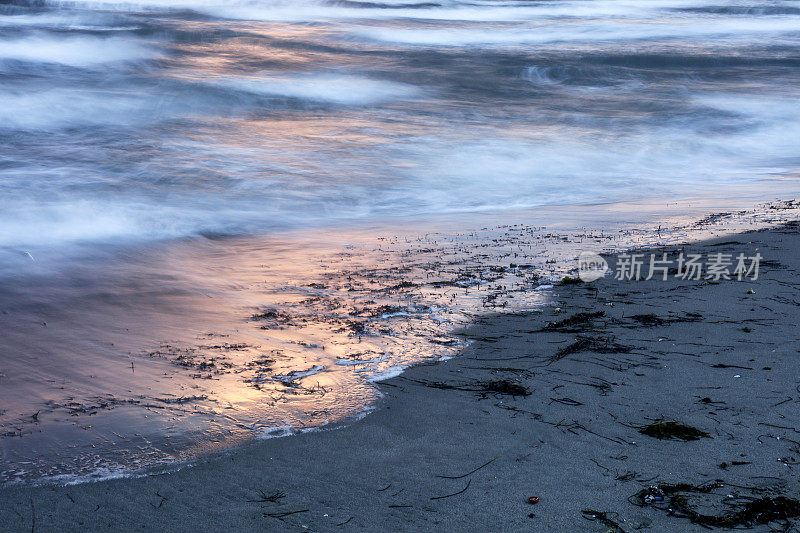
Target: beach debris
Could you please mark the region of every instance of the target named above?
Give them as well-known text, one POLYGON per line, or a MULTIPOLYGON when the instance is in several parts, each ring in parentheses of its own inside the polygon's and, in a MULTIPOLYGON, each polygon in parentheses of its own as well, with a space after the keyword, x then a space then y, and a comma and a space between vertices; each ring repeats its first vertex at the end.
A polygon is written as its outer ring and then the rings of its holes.
POLYGON ((554 362, 563 358, 571 354, 589 350, 592 345, 592 339, 584 337, 582 337, 567 346, 557 351, 555 355, 550 358, 550 362, 554 362))
POLYGON ((728 218, 733 216, 735 214, 732 212, 722 212, 720 213, 713 213, 706 216, 698 221, 695 222, 694 225, 696 227, 704 226, 714 224, 718 222, 723 219, 728 218))
POLYGON ((355 518, 354 516, 350 516, 346 521, 336 524, 337 527, 339 527, 343 526, 347 524, 355 518))
POLYGON ((709 405, 723 405, 727 402, 721 401, 717 401, 713 400, 709 397, 704 397, 700 399, 699 398, 698 403, 709 405))
POLYGON ((447 390, 458 390, 472 392, 478 392, 485 396, 490 393, 514 396, 527 396, 531 394, 528 388, 514 381, 507 379, 484 381, 476 381, 463 385, 456 385, 443 382, 418 380, 408 380, 431 388, 447 390))
POLYGON ((416 285, 415 283, 407 281, 403 281, 389 287, 383 289, 383 291, 388 292, 392 292, 404 289, 415 287, 416 285))
POLYGON ((141 404, 141 401, 136 399, 121 399, 110 395, 106 396, 98 396, 82 401, 78 401, 71 398, 66 402, 62 404, 52 401, 44 402, 49 409, 61 409, 66 410, 71 416, 86 415, 94 415, 103 410, 110 410, 123 405, 136 405, 141 404))
POLYGON ((267 495, 262 489, 258 489, 260 496, 258 499, 251 500, 247 500, 247 502, 254 503, 262 503, 266 502, 275 503, 279 503, 282 499, 286 497, 286 494, 281 491, 275 491, 274 493, 267 495))
POLYGON ((642 325, 649 326, 653 326, 664 325, 665 321, 654 314, 639 314, 628 317, 632 320, 642 325))
POLYGON ((484 387, 486 392, 490 392, 515 396, 527 396, 531 394, 528 388, 514 381, 506 379, 501 380, 496 380, 484 382, 484 387))
POLYGON ((180 347, 165 343, 157 350, 146 354, 150 357, 167 358, 174 366, 208 373, 204 375, 194 373, 193 377, 203 377, 207 378, 231 372, 234 365, 228 359, 231 354, 240 354, 257 349, 257 347, 242 343, 228 343, 209 345, 199 345, 191 347, 180 347))
POLYGON ((251 315, 251 320, 256 320, 273 319, 278 318, 281 316, 276 310, 272 309, 266 309, 261 312, 251 315))
POLYGON ((550 404, 554 403, 558 403, 569 406, 578 406, 585 405, 581 402, 568 397, 558 398, 554 398, 550 397, 550 404))
POLYGON ((163 505, 168 499, 168 498, 162 495, 161 495, 159 491, 156 491, 156 496, 161 499, 160 500, 158 504, 158 505, 151 503, 149 504, 155 509, 160 509, 163 505))
POLYGON ((753 370, 753 367, 731 364, 721 363, 717 363, 710 366, 713 368, 718 368, 722 369, 729 368, 736 368, 740 369, 753 370))
POLYGON ((289 324, 293 321, 292 316, 285 313, 283 313, 271 308, 266 308, 250 316, 250 321, 264 322, 266 323, 259 327, 266 330, 289 324))
MULTIPOLYGON (((493 458, 485 463, 470 471, 464 474, 455 476, 437 475, 437 477, 448 479, 461 479, 466 477, 478 471, 487 466, 499 458, 502 454, 493 458)), ((388 485, 386 488, 388 489, 388 485)))
POLYGON ((584 509, 582 512, 582 517, 590 521, 597 521, 608 527, 607 533, 624 533, 624 531, 620 525, 609 516, 609 515, 617 513, 595 511, 591 509, 584 509))
POLYGON ((278 374, 272 377, 276 380, 279 381, 286 386, 292 387, 297 386, 296 381, 316 374, 323 370, 325 368, 320 365, 313 365, 310 369, 304 370, 294 370, 284 374, 278 374))
POLYGON ((752 462, 748 461, 738 461, 734 460, 729 463, 727 462, 723 462, 718 465, 718 467, 724 470, 725 470, 731 466, 739 466, 743 465, 752 464, 752 462))
POLYGON ((694 322, 702 320, 703 314, 688 312, 681 316, 671 316, 668 318, 663 318, 651 313, 647 314, 637 314, 626 317, 642 327, 654 327, 667 325, 671 323, 694 322))
POLYGON ((346 327, 339 331, 344 331, 348 328, 350 332, 349 335, 359 337, 369 335, 369 330, 364 322, 354 321, 347 321, 346 327))
POLYGON ((630 353, 635 347, 620 344, 615 342, 613 337, 592 337, 578 336, 574 342, 558 350, 550 359, 548 364, 559 360, 571 354, 586 351, 611 354, 614 353, 630 353))
POLYGON ((169 404, 182 404, 205 400, 209 399, 207 395, 203 394, 203 395, 186 396, 171 398, 154 398, 154 400, 164 403, 169 404))
POLYGON ((439 345, 444 346, 453 346, 458 344, 458 339, 434 338, 428 338, 428 342, 439 345))
POLYGON ((668 440, 670 439, 688 441, 698 440, 701 438, 713 438, 709 434, 696 428, 679 422, 668 420, 660 420, 639 428, 639 432, 645 435, 662 440, 668 440))
POLYGON ((429 498, 432 500, 437 500, 447 498, 461 494, 465 492, 469 489, 471 482, 471 478, 469 481, 468 479, 466 486, 461 490, 457 492, 450 494, 440 496, 436 496, 429 498))
POLYGON ((591 326, 594 319, 599 318, 605 315, 605 311, 598 311, 594 312, 578 312, 560 321, 548 324, 542 330, 549 331, 572 332, 582 331, 591 326))
POLYGON ((32 497, 29 497, 30 506, 31 510, 31 533, 35 532, 36 524, 36 515, 34 501, 32 497))
POLYGON ((291 515, 300 513, 309 512, 308 508, 303 510, 289 511, 284 512, 280 512, 264 513, 263 515, 266 517, 270 517, 280 519, 284 518, 291 515))
POLYGON ((725 494, 725 504, 730 510, 715 514, 705 514, 698 511, 698 506, 690 503, 690 495, 700 496, 713 494, 716 489, 727 486, 733 486, 758 491, 765 490, 752 487, 741 487, 726 484, 721 481, 715 481, 698 486, 687 483, 664 483, 647 487, 634 494, 628 501, 639 506, 650 506, 678 517, 687 518, 693 523, 706 527, 733 528, 742 526, 751 527, 756 524, 766 524, 779 521, 787 522, 800 516, 800 500, 782 495, 746 498, 742 497, 737 498, 725 494))
POLYGON ((539 497, 535 496, 532 496, 527 499, 528 503, 532 505, 540 503, 539 502, 539 497))

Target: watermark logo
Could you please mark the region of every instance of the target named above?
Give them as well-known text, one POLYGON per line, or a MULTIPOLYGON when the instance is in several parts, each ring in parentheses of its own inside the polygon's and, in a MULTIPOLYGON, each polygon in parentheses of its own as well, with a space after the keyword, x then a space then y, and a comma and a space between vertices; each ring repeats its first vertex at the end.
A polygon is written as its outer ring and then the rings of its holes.
POLYGON ((580 279, 585 282, 591 282, 601 278, 608 272, 609 268, 608 264, 604 258, 593 252, 585 251, 580 253, 578 260, 578 274, 580 279))
MULTIPOLYGON (((686 253, 671 255, 666 253, 656 254, 646 254, 624 253, 615 257, 614 278, 618 280, 630 280, 635 281, 657 279, 666 280, 670 277, 683 280, 704 280, 708 281, 733 280, 742 281, 746 279, 754 281, 758 279, 762 256, 757 252, 752 255, 740 254, 711 253, 706 255, 686 253)), ((584 251, 579 255, 578 264, 579 278, 586 283, 600 279, 611 269, 604 258, 593 252, 584 251)))

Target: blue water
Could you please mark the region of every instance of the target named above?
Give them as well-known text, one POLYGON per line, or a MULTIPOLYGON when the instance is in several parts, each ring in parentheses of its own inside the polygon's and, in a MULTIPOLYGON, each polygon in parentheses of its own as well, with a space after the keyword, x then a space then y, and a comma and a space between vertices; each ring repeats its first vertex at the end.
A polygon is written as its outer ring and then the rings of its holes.
POLYGON ((3 2, 0 15, 0 247, 26 251, 87 242, 141 242, 206 233, 244 233, 390 217, 682 196, 768 177, 791 176, 800 166, 795 146, 799 132, 800 1, 737 1, 718 4, 701 0, 596 1, 277 1, 135 1, 3 2))

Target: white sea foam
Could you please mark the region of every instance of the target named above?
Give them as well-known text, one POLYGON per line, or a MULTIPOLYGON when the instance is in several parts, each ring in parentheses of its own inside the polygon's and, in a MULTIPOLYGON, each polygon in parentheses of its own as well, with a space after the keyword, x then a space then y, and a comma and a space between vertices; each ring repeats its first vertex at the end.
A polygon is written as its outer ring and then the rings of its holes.
POLYGON ((129 31, 138 27, 132 24, 128 25, 124 24, 120 25, 119 16, 106 16, 98 13, 80 12, 51 12, 27 14, 0 15, 0 27, 8 27, 12 28, 29 27, 52 29, 105 31, 129 31))
POLYGON ((151 204, 133 201, 124 202, 105 199, 80 199, 72 198, 44 201, 40 197, 33 200, 5 195, 3 208, 0 212, 0 246, 21 247, 25 249, 42 245, 55 246, 78 242, 138 241, 143 238, 160 239, 182 236, 196 231, 202 226, 204 220, 209 220, 209 211, 199 207, 193 213, 184 209, 165 207, 155 213, 151 204))
POLYGON ((395 365, 373 374, 369 377, 368 381, 373 382, 378 382, 387 380, 398 376, 402 374, 403 372, 410 365, 395 365))
POLYGON ((710 21, 677 20, 654 23, 650 22, 600 21, 563 21, 541 24, 531 27, 518 26, 501 28, 438 28, 434 29, 408 28, 381 28, 367 27, 351 30, 355 36, 371 40, 425 46, 453 46, 486 45, 508 46, 546 44, 572 42, 590 42, 631 41, 645 39, 712 39, 732 42, 752 40, 754 36, 761 38, 767 36, 796 35, 800 30, 800 17, 796 16, 772 17, 769 21, 759 20, 741 20, 733 18, 710 21))
POLYGON ((346 359, 337 359, 335 364, 339 366, 355 366, 367 364, 373 364, 378 360, 368 360, 346 359))
POLYGON ((275 438, 282 438, 295 435, 320 431, 327 429, 328 423, 324 423, 318 426, 298 428, 288 425, 268 427, 259 429, 256 439, 264 440, 275 438))
MULTIPOLYGON (((338 3, 321 0, 236 0, 229 2, 212 0, 49 0, 47 5, 111 11, 192 10, 214 16, 231 19, 293 22, 356 19, 388 20, 393 19, 488 22, 545 20, 559 18, 614 18, 622 20, 634 20, 650 18, 682 8, 697 7, 697 0, 651 0, 644 2, 629 0, 584 0, 527 4, 514 1, 484 1, 440 0, 435 5, 421 6, 422 0, 397 1, 393 0, 338 3)), ((798 5, 798 2, 786 0, 783 5, 798 5)), ((732 2, 736 4, 748 5, 747 2, 732 2)))
POLYGON ((361 76, 326 73, 313 73, 290 76, 277 76, 266 74, 261 76, 241 77, 218 77, 205 82, 213 85, 258 94, 289 97, 345 105, 368 105, 387 101, 412 98, 420 94, 421 90, 413 85, 369 78, 361 76))
POLYGON ((105 10, 141 11, 187 9, 219 17, 233 19, 293 22, 356 19, 388 20, 393 19, 477 22, 523 21, 564 17, 611 17, 634 19, 650 17, 662 10, 697 5, 694 0, 651 0, 647 2, 638 2, 631 0, 594 0, 551 2, 530 5, 514 1, 481 1, 447 0, 437 1, 435 5, 420 6, 425 1, 419 0, 398 1, 392 0, 338 3, 321 0, 261 0, 256 2, 245 0, 222 2, 218 0, 104 0, 78 0, 68 1, 50 0, 49 5, 75 6, 105 10))
POLYGON ((77 67, 94 67, 108 63, 136 61, 154 57, 155 51, 142 43, 118 37, 110 37, 76 36, 66 37, 44 36, 29 36, 29 37, 10 39, 0 39, 0 60, 13 60, 44 63, 53 63, 77 67))
POLYGON ((296 381, 315 375, 323 371, 326 367, 319 365, 315 365, 307 370, 301 371, 297 370, 291 371, 285 374, 279 374, 272 377, 286 385, 292 385, 296 381))
POLYGON ((0 129, 21 129, 42 130, 89 125, 125 125, 138 124, 147 119, 148 111, 151 119, 154 111, 153 102, 134 93, 71 89, 52 89, 43 91, 27 92, 0 92, 3 104, 0 108, 0 129))
MULTIPOLYGON (((286 22, 355 19, 414 19, 470 21, 494 21, 527 20, 537 17, 573 16, 577 10, 584 16, 611 15, 623 16, 639 14, 657 8, 661 2, 655 2, 652 7, 630 2, 571 2, 564 5, 550 5, 528 6, 515 2, 482 2, 444 1, 438 6, 419 7, 420 1, 413 0, 405 1, 351 2, 343 4, 321 0, 263 0, 256 2, 241 0, 226 2, 215 0, 103 0, 82 0, 66 1, 52 0, 47 4, 64 7, 73 6, 100 10, 141 11, 187 9, 229 19, 277 21, 286 22)), ((672 1, 672 5, 680 2, 672 1)))

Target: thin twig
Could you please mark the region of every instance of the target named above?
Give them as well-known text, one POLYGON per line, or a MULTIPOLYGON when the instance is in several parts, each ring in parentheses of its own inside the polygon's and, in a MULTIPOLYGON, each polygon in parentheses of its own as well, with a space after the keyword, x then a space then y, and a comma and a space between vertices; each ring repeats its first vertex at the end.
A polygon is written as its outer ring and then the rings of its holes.
POLYGON ((354 517, 355 516, 352 516, 349 518, 344 522, 335 525, 338 527, 343 526, 350 522, 354 517))
POLYGON ((31 533, 34 533, 36 523, 35 510, 34 502, 31 496, 30 498, 31 514, 31 522, 32 520, 31 529, 31 533))
POLYGON ((447 498, 453 496, 458 495, 465 492, 469 487, 471 483, 471 479, 470 479, 465 487, 465 488, 460 491, 451 494, 440 496, 431 497, 430 500, 435 500, 447 498))
POLYGON ((265 513, 264 512, 264 516, 266 516, 280 519, 285 517, 291 515, 299 513, 307 512, 310 510, 306 509, 304 510, 300 510, 283 512, 265 513))
POLYGON ((485 463, 471 471, 463 475, 453 476, 437 475, 437 477, 448 479, 459 479, 464 478, 474 473, 487 466, 499 458, 503 454, 501 454, 485 463))

